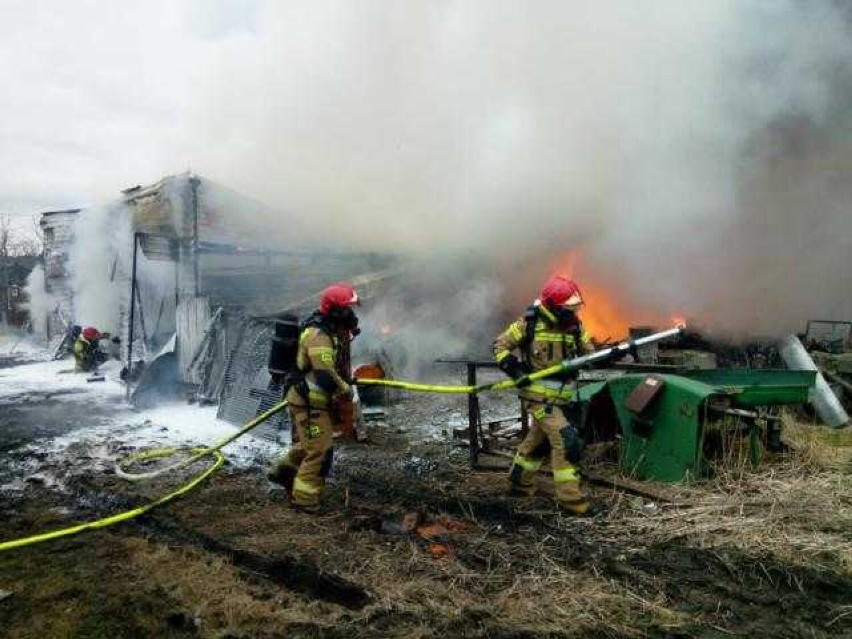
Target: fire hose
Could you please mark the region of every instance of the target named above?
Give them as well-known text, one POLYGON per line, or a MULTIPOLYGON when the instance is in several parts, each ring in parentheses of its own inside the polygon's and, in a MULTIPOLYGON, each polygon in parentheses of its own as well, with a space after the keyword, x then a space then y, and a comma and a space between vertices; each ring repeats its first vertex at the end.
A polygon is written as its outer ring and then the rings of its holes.
MULTIPOLYGON (((585 355, 563 361, 555 365, 527 375, 526 380, 535 381, 578 370, 587 366, 617 359, 640 347, 681 335, 685 329, 681 324, 670 329, 620 344, 585 355)), ((419 392, 454 394, 471 394, 512 389, 518 385, 519 380, 503 380, 475 386, 439 385, 422 384, 402 381, 378 379, 356 379, 358 386, 381 386, 419 392)))
MULTIPOLYGON (((132 519, 170 502, 191 491, 219 469, 226 462, 221 449, 241 437, 287 407, 286 399, 247 423, 235 433, 221 440, 213 446, 192 449, 164 448, 144 451, 128 456, 116 464, 116 475, 132 481, 149 480, 169 472, 185 468, 205 457, 212 456, 214 460, 212 465, 196 475, 180 487, 149 503, 111 516, 36 535, 0 542, 0 552, 77 534, 85 531, 100 529, 132 519), (129 463, 164 458, 182 452, 189 452, 188 457, 172 465, 146 473, 129 473, 122 468, 129 463)), ((588 365, 610 360, 630 352, 635 348, 680 335, 684 329, 683 325, 576 358, 564 360, 558 364, 526 376, 532 381, 540 380, 558 374, 577 370, 588 365)), ((520 380, 506 380, 479 385, 433 385, 392 380, 370 379, 356 379, 355 383, 360 386, 382 386, 418 392, 464 394, 476 394, 515 388, 520 380)))
POLYGON ((212 465, 196 475, 182 486, 147 504, 107 517, 48 532, 21 538, 0 542, 0 552, 77 534, 89 530, 95 530, 133 519, 169 502, 191 491, 220 468, 226 460, 220 450, 287 407, 287 401, 282 401, 246 424, 235 433, 221 440, 212 447, 188 449, 166 448, 144 451, 130 456, 117 465, 117 472, 121 465, 134 461, 149 461, 154 459, 167 457, 182 452, 189 452, 189 457, 177 463, 150 473, 132 474, 122 471, 121 476, 130 480, 149 479, 168 472, 184 468, 207 456, 213 456, 214 460, 212 465))

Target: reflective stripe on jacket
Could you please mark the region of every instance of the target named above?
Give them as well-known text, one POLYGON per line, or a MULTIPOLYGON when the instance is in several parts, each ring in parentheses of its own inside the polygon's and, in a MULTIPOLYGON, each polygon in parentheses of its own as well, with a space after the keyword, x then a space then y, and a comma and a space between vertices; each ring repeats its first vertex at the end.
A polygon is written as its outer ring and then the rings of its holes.
MULTIPOLYGON (((533 373, 552 366, 564 360, 575 357, 593 350, 589 336, 582 326, 579 327, 579 344, 574 331, 566 331, 559 327, 553 314, 541 305, 537 305, 534 329, 531 343, 527 346, 527 322, 532 321, 523 316, 511 323, 494 341, 493 350, 495 360, 499 363, 513 353, 522 360, 526 360, 525 351, 529 353, 528 363, 533 373)), ((569 401, 574 393, 571 385, 554 380, 550 381, 542 380, 520 390, 520 397, 534 401, 554 401, 559 404, 569 401)))
POLYGON ((88 371, 93 367, 95 350, 98 344, 90 342, 81 336, 75 342, 73 346, 73 352, 75 360, 75 370, 80 371, 88 371))
POLYGON ((311 406, 324 407, 329 405, 332 395, 338 391, 344 391, 349 387, 337 370, 338 338, 333 338, 326 332, 315 326, 308 326, 301 332, 297 354, 297 368, 304 373, 308 391, 308 398, 303 397, 294 386, 288 393, 287 400, 296 405, 303 405, 308 401, 311 406), (322 371, 330 375, 337 387, 336 391, 329 392, 321 387, 317 381, 317 373, 322 371))

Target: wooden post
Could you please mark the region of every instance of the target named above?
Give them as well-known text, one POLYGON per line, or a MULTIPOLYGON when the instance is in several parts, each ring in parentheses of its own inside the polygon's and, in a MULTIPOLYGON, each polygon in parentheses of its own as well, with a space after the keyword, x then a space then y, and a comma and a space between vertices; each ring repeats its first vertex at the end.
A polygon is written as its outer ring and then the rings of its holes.
MULTIPOLYGON (((478 463, 478 457, 480 450, 480 444, 478 431, 480 418, 478 395, 471 393, 468 396, 468 407, 470 464, 471 468, 476 468, 478 463)), ((467 384, 470 386, 476 386, 476 363, 472 362, 467 362, 467 384)))

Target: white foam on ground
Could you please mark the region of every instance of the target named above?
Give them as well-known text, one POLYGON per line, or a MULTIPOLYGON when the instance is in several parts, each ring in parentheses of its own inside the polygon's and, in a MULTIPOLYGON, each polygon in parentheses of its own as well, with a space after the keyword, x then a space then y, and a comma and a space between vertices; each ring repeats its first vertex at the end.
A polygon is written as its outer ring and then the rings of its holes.
MULTIPOLYGON (((117 456, 122 456, 131 450, 172 447, 211 447, 237 432, 240 428, 216 418, 216 406, 200 406, 176 403, 141 411, 130 410, 122 411, 107 423, 79 429, 61 436, 40 441, 36 444, 40 450, 49 451, 51 456, 62 455, 73 445, 77 451, 82 446, 90 456, 93 451, 121 448, 124 452, 117 456)), ((243 468, 266 465, 283 452, 281 447, 269 441, 254 437, 249 432, 222 449, 231 467, 243 468)))
MULTIPOLYGON (((239 427, 216 418, 217 407, 175 403, 139 411, 124 401, 126 387, 119 381, 120 362, 107 362, 99 370, 107 379, 102 382, 86 382, 86 373, 59 373, 73 368, 73 359, 22 364, 0 370, 0 404, 22 401, 29 394, 42 397, 53 392, 63 393, 49 399, 55 401, 93 406, 92 414, 97 417, 97 425, 85 425, 59 436, 41 438, 30 442, 23 449, 47 454, 40 463, 21 468, 22 478, 50 473, 50 468, 66 467, 78 457, 85 461, 86 472, 98 472, 132 450, 151 448, 212 446, 238 431, 239 427)), ((242 468, 267 465, 285 451, 282 447, 266 440, 254 437, 249 433, 224 448, 223 452, 232 467, 242 468)))
POLYGON ((93 401, 109 399, 121 399, 124 395, 124 387, 119 378, 121 363, 117 361, 107 362, 99 368, 99 372, 107 378, 100 382, 86 382, 90 374, 74 372, 74 361, 66 359, 55 361, 41 361, 0 369, 0 398, 29 393, 41 394, 59 391, 75 391, 65 396, 70 401, 93 401))
MULTIPOLYGON (((213 446, 236 433, 240 427, 216 418, 217 407, 213 406, 198 406, 176 403, 126 415, 110 427, 103 428, 110 439, 135 448, 184 446, 213 446)), ((265 464, 282 452, 281 447, 266 440, 254 437, 249 433, 221 449, 230 463, 238 467, 246 467, 258 464, 265 464)))
POLYGON ((30 335, 19 333, 0 333, 0 358, 7 357, 13 357, 20 359, 35 361, 44 360, 51 358, 52 354, 38 339, 30 335))

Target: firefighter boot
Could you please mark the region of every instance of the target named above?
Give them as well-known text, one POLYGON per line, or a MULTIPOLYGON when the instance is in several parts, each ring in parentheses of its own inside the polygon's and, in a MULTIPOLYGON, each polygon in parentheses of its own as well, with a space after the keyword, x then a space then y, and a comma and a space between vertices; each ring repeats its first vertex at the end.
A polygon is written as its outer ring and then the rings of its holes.
POLYGON ((580 485, 580 474, 574 463, 578 453, 566 445, 565 429, 568 424, 561 411, 555 411, 541 419, 541 427, 551 445, 551 465, 553 476, 555 497, 559 507, 565 511, 574 515, 584 516, 590 514, 590 505, 587 498, 580 485))
POLYGON ((557 504, 563 510, 573 515, 586 516, 594 514, 595 512, 581 488, 577 469, 569 464, 560 468, 554 469, 554 487, 557 504))
POLYGON ((530 497, 534 495, 537 489, 536 482, 536 473, 541 464, 541 460, 534 460, 516 455, 510 470, 508 481, 508 495, 518 497, 530 497))
POLYGON ((289 459, 285 457, 267 473, 267 479, 271 482, 283 487, 289 496, 292 491, 297 469, 289 463, 289 459))
POLYGON ((295 511, 307 514, 317 514, 319 511, 319 504, 303 504, 297 503, 294 501, 290 503, 291 508, 295 511))

